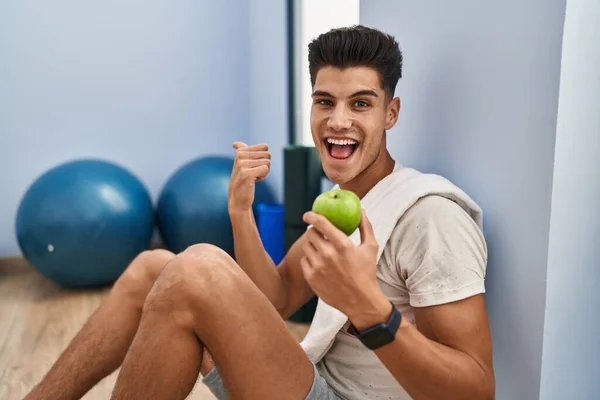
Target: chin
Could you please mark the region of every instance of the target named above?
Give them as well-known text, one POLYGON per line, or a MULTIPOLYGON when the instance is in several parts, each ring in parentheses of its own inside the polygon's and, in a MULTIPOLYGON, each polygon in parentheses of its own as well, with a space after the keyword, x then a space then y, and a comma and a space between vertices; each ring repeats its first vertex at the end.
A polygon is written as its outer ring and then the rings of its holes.
POLYGON ((324 167, 324 172, 328 179, 333 183, 341 186, 351 181, 355 177, 349 174, 337 171, 329 171, 325 168, 324 167))
POLYGON ((354 163, 337 163, 333 165, 331 163, 327 163, 327 161, 323 161, 322 166, 324 173, 330 181, 334 183, 339 185, 343 185, 355 179, 360 172, 360 167, 354 163))

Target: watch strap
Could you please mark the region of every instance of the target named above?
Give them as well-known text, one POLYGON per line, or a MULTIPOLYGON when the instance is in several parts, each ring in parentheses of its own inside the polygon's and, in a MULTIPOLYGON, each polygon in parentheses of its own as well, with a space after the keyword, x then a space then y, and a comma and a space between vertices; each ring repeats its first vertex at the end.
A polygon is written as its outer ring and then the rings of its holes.
POLYGON ((402 318, 401 314, 394 305, 390 302, 392 305, 392 311, 390 316, 386 322, 380 323, 360 331, 355 328, 353 324, 350 325, 350 331, 367 347, 372 350, 379 348, 388 344, 393 341, 401 323, 402 318))

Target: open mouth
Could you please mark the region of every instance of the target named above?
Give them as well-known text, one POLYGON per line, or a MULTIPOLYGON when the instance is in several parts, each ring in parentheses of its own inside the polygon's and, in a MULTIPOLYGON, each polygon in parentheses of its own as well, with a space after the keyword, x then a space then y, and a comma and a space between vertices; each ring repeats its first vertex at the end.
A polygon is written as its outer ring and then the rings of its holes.
POLYGON ((332 158, 339 159, 347 159, 355 152, 359 145, 358 141, 351 139, 344 139, 327 138, 325 141, 329 154, 332 158))

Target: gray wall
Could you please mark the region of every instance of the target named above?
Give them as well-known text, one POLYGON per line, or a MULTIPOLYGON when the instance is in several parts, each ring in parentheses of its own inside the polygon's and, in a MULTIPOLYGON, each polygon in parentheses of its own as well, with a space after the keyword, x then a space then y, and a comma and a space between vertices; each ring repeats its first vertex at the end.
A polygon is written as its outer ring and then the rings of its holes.
POLYGON ((539 394, 546 294, 546 277, 561 49, 565 1, 549 0, 486 2, 471 0, 418 2, 402 0, 363 0, 361 4, 361 23, 382 29, 396 36, 404 50, 405 60, 404 76, 397 90, 403 104, 399 123, 390 133, 390 145, 393 155, 401 162, 428 172, 440 173, 456 183, 470 194, 483 208, 485 233, 489 244, 489 258, 486 293, 493 332, 498 399, 537 399, 539 394))
MULTIPOLYGON (((91 156, 115 161, 130 169, 144 181, 155 199, 162 184, 175 169, 190 159, 205 154, 232 154, 231 141, 249 139, 252 125, 269 132, 269 123, 251 123, 250 102, 268 103, 266 98, 253 99, 250 64, 255 71, 262 65, 249 57, 252 37, 249 25, 249 2, 232 0, 207 2, 190 1, 166 2, 156 0, 85 2, 62 0, 46 2, 22 1, 0 2, 0 171, 0 188, 0 256, 19 254, 14 233, 14 217, 21 196, 33 179, 52 166, 70 159, 91 156)), ((280 123, 271 132, 278 132, 280 123)))
POLYGON ((545 400, 582 399, 600 399, 600 310, 600 208, 597 203, 600 198, 600 73, 600 4, 595 0, 567 0, 557 129, 548 262, 546 307, 541 390, 541 398, 545 400))

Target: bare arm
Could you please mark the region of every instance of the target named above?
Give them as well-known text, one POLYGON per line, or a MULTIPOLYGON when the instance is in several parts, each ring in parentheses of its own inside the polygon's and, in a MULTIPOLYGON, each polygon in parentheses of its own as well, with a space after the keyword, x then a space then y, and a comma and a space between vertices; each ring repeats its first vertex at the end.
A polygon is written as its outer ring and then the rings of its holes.
POLYGON ((283 283, 275 267, 274 263, 263 247, 259 233, 251 210, 238 211, 230 212, 234 241, 234 249, 237 262, 246 273, 275 306, 278 302, 284 291, 283 283))
MULTIPOLYGON (((478 295, 459 301, 431 307, 415 308, 416 326, 404 319, 393 342, 376 350, 375 353, 396 379, 415 400, 426 399, 460 399, 487 400, 494 399, 495 387, 493 368, 491 335, 483 295, 478 295)), ((353 317, 355 325, 359 330, 388 319, 392 307, 385 297, 381 297, 381 317, 353 317)))
POLYGON ((228 210, 231 221, 234 239, 234 249, 237 261, 240 266, 272 303, 284 318, 288 318, 313 295, 300 270, 301 245, 303 238, 294 244, 279 266, 275 266, 273 261, 264 249, 253 214, 252 207, 256 182, 264 180, 270 169, 270 162, 271 156, 267 145, 263 144, 249 146, 241 142, 236 142, 232 145, 236 150, 236 154, 229 186, 228 201, 228 210))
POLYGON ((234 237, 234 246, 237 262, 277 309, 284 319, 288 318, 314 295, 303 277, 300 266, 301 251, 304 235, 295 243, 277 267, 263 247, 253 215, 251 211, 230 213, 234 237))

